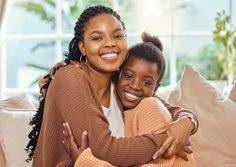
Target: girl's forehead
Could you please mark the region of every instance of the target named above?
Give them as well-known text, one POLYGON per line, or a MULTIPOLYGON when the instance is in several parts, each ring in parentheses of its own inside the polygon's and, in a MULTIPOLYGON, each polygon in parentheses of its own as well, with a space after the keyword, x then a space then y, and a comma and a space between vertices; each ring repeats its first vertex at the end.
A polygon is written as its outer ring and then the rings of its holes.
POLYGON ((153 62, 151 62, 145 59, 145 58, 133 56, 131 55, 128 56, 130 57, 126 60, 126 64, 130 64, 128 65, 134 64, 138 64, 136 63, 141 64, 156 64, 153 62))

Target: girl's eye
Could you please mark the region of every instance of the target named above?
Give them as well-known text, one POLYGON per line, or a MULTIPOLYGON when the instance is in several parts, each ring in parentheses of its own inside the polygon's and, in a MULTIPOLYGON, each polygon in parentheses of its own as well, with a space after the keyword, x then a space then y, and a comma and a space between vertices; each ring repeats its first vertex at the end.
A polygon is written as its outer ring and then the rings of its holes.
POLYGON ((133 75, 131 74, 125 73, 127 74, 122 75, 128 80, 129 80, 133 79, 133 75))
POLYGON ((152 84, 153 83, 149 80, 143 80, 143 84, 147 86, 151 86, 152 84))

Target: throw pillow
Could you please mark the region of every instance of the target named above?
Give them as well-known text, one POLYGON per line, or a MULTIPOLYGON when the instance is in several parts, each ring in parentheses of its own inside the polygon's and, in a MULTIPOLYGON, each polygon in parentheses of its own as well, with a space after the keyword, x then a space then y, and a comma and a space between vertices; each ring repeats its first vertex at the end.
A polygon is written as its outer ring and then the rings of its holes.
POLYGON ((187 65, 180 81, 176 89, 171 93, 169 97, 169 101, 171 104, 178 105, 191 111, 196 114, 199 121, 199 127, 198 132, 191 137, 191 141, 192 147, 194 151, 194 156, 199 166, 209 167, 218 166, 230 167, 234 167, 236 163, 236 133, 235 129, 236 125, 236 104, 232 101, 226 98, 221 94, 210 84, 197 72, 191 66, 187 65))
POLYGON ((25 166, 23 167, 31 166, 31 163, 26 163, 27 155, 25 151, 25 147, 28 142, 28 134, 31 129, 30 125, 28 124, 30 120, 35 113, 36 108, 34 106, 26 97, 24 94, 23 94, 10 98, 6 100, 0 101, 0 137, 5 158, 6 167, 25 166))

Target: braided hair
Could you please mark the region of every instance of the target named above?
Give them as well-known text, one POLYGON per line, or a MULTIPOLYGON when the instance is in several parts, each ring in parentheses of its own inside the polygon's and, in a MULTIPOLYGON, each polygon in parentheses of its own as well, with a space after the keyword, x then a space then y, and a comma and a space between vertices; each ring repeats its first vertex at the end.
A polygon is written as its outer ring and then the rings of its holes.
MULTIPOLYGON (((82 12, 78 20, 75 25, 74 30, 74 36, 69 45, 69 52, 65 53, 66 58, 64 62, 68 63, 71 61, 69 60, 78 61, 78 62, 82 61, 82 54, 78 46, 79 42, 84 40, 84 35, 85 27, 91 18, 92 18, 100 14, 109 14, 113 16, 121 23, 124 30, 125 30, 125 26, 117 12, 116 12, 112 9, 111 8, 100 5, 96 6, 93 6, 86 9, 82 12)), ((41 101, 40 99, 39 107, 29 124, 32 126, 32 129, 28 136, 29 140, 29 141, 25 149, 28 154, 28 158, 26 161, 28 162, 32 160, 38 140, 39 135, 43 118, 44 105, 46 96, 42 96, 41 101)), ((42 87, 42 89, 47 90, 51 81, 51 77, 47 74, 46 78, 48 78, 48 82, 42 87)))

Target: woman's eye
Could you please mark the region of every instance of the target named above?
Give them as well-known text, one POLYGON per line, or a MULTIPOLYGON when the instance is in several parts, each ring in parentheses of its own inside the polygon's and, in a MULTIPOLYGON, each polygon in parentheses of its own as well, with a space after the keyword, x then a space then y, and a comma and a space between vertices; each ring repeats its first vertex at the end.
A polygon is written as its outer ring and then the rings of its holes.
POLYGON ((117 34, 119 35, 115 35, 115 39, 123 39, 124 37, 124 35, 122 34, 117 34))
POLYGON ((96 37, 92 37, 92 40, 97 41, 103 40, 102 39, 102 37, 98 37, 100 36, 96 37))

